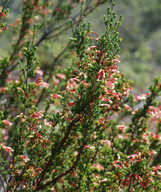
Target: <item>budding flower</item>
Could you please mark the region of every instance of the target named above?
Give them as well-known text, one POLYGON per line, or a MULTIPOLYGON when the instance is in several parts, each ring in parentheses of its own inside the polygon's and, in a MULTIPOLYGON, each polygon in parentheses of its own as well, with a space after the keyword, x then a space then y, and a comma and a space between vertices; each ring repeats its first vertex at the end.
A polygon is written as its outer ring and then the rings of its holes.
POLYGON ((62 80, 64 80, 66 77, 64 74, 60 73, 59 72, 56 76, 62 80))
POLYGON ((8 120, 4 120, 2 121, 5 125, 12 126, 12 123, 8 120))
POLYGON ((25 162, 29 161, 29 158, 23 155, 20 155, 20 158, 25 162))
POLYGON ((5 144, 0 143, 0 147, 10 154, 13 152, 13 149, 10 147, 3 145, 5 144))
POLYGON ((23 50, 25 53, 27 51, 27 47, 24 47, 23 50))
POLYGON ((68 107, 70 107, 74 105, 75 103, 76 102, 72 101, 68 103, 68 107))
POLYGON ((91 49, 97 48, 97 46, 90 46, 92 47, 88 47, 87 52, 89 53, 91 49))
POLYGON ((4 12, 2 12, 0 13, 0 17, 1 17, 5 18, 6 16, 4 12))
POLYGON ((99 81, 101 77, 102 82, 105 78, 105 71, 101 69, 100 69, 98 73, 98 75, 97 80, 99 81))
POLYGON ((60 99, 62 96, 58 94, 51 94, 51 98, 54 99, 60 99))

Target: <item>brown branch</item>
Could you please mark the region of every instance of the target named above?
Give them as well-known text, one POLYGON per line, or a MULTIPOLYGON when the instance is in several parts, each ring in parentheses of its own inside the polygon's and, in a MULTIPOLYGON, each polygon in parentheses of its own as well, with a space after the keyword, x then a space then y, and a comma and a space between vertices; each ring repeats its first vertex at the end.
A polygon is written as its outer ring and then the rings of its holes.
MULTIPOLYGON (((62 33, 68 31, 66 30, 70 29, 70 26, 68 25, 69 21, 67 19, 64 23, 54 28, 51 28, 51 23, 49 24, 47 28, 42 35, 36 44, 37 47, 42 41, 52 39, 50 38, 54 38, 56 37, 62 33), (59 30, 62 30, 57 33, 52 35, 51 35, 54 31, 54 33, 59 30), (67 27, 64 27, 65 26, 67 27)), ((90 2, 85 8, 84 12, 84 16, 87 16, 94 11, 96 7, 97 7, 102 4, 100 3, 98 3, 94 6, 90 6, 90 2)), ((75 15, 70 19, 73 21, 73 24, 77 24, 77 26, 80 21, 80 18, 81 14, 79 13, 75 15)))
POLYGON ((37 187, 35 191, 41 190, 45 188, 45 187, 50 185, 51 184, 55 183, 58 179, 66 175, 71 172, 74 168, 75 166, 76 168, 77 163, 76 165, 76 161, 72 164, 74 165, 65 172, 61 174, 57 177, 55 178, 51 181, 39 187, 37 187))
POLYGON ((35 6, 38 2, 39 1, 35 0, 34 1, 30 9, 27 6, 27 5, 32 2, 24 2, 24 6, 26 6, 24 9, 25 9, 24 14, 22 18, 22 22, 20 31, 19 36, 19 37, 16 44, 15 43, 15 47, 11 55, 9 60, 11 65, 12 64, 14 63, 14 58, 15 54, 21 49, 17 46, 19 46, 21 41, 25 35, 26 34, 26 30, 30 27, 30 25, 26 23, 32 16, 34 8, 34 4, 35 6))
POLYGON ((51 181, 50 181, 45 184, 41 186, 38 186, 38 184, 35 191, 41 190, 45 188, 45 187, 51 185, 49 184, 54 184, 58 179, 66 175, 72 171, 77 165, 77 163, 79 160, 81 156, 81 154, 85 144, 86 144, 86 140, 85 140, 87 136, 88 127, 86 127, 85 133, 83 138, 84 138, 78 154, 77 157, 77 158, 73 164, 72 167, 69 168, 66 172, 62 173, 51 181))
POLYGON ((38 182, 37 187, 39 186, 44 177, 46 172, 47 172, 48 169, 52 164, 53 159, 58 152, 59 151, 60 151, 62 147, 65 143, 67 139, 68 138, 71 131, 74 125, 77 123, 78 119, 76 119, 78 118, 74 119, 68 127, 67 131, 64 137, 57 146, 54 150, 50 158, 41 174, 41 176, 38 182))
POLYGON ((4 0, 3 6, 1 12, 3 12, 6 6, 6 4, 8 0, 4 0))

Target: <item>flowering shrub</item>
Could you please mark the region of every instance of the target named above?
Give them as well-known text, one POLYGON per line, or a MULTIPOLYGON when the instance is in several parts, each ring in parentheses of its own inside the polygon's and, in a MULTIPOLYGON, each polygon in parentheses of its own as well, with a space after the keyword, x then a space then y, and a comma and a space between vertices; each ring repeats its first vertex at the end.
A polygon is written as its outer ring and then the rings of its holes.
MULTIPOLYGON (((34 27, 32 39, 26 42, 28 31, 34 21, 33 14, 40 12, 34 18, 38 20, 51 13, 50 8, 53 2, 29 1, 24 1, 23 15, 19 38, 9 59, 5 58, 1 59, 1 77, 4 80, 1 82, 0 95, 1 108, 0 115, 1 120, 0 157, 0 183, 4 191, 121 191, 157 191, 161 190, 160 178, 161 162, 160 156, 161 154, 161 105, 159 104, 161 85, 159 78, 155 78, 149 92, 142 95, 133 95, 131 89, 131 84, 127 81, 119 70, 119 35, 118 30, 121 23, 121 16, 116 22, 116 15, 109 6, 107 10, 107 15, 104 19, 106 28, 104 33, 100 36, 91 30, 91 24, 83 23, 83 15, 91 8, 82 1, 80 19, 76 27, 74 20, 70 22, 73 35, 71 39, 75 47, 77 59, 73 60, 73 69, 56 73, 51 66, 49 73, 38 68, 38 63, 36 55, 36 47, 43 40, 50 37, 47 35, 40 38, 35 47, 36 27, 34 27), (14 70, 19 72, 18 77, 12 79, 14 70)), ((80 1, 70 1, 69 5, 61 3, 52 13, 58 22, 69 17, 70 9, 80 1)), ((105 1, 94 1, 92 9, 105 1)), ((0 19, 2 20, 4 12, 6 2, 5 0, 0 19)))

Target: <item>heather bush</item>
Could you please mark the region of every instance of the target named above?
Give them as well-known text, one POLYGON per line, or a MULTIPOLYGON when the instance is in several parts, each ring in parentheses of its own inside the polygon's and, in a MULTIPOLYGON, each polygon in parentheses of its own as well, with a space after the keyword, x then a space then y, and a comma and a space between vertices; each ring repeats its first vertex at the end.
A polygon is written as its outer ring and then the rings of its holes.
MULTIPOLYGON (((8 57, 1 58, 0 75, 1 80, 0 97, 1 106, 0 113, 0 123, 1 127, 0 134, 0 182, 2 191, 112 191, 161 191, 160 181, 161 159, 161 113, 160 96, 161 86, 160 79, 156 77, 150 87, 148 93, 137 95, 132 91, 132 83, 126 80, 119 70, 119 27, 121 23, 122 15, 118 18, 113 10, 114 2, 107 9, 107 14, 104 18, 105 30, 100 36, 91 29, 91 23, 84 23, 84 17, 98 6, 107 1, 69 1, 65 2, 53 1, 23 0, 22 20, 13 26, 19 35, 17 41, 13 43, 12 51, 8 57), (38 51, 40 44, 48 39, 58 37, 69 28, 72 32, 72 36, 69 42, 56 56, 51 66, 40 68, 38 51), (71 52, 70 60, 71 64, 69 68, 57 70, 59 58, 67 52, 71 52), (74 8, 79 4, 81 8, 77 18, 75 17, 67 22, 74 8), (42 37, 40 32, 44 30, 42 37)), ((8 14, 6 7, 7 0, 4 0, 0 13, 1 31, 7 30, 6 25, 3 20, 8 14)))

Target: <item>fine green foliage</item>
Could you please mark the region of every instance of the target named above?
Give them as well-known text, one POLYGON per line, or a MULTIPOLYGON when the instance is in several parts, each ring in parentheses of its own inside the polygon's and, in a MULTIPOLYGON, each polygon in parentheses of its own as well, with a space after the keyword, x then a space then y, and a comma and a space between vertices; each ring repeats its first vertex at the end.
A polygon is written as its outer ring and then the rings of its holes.
MULTIPOLYGON (((149 92, 141 95, 132 94, 131 81, 127 81, 119 70, 119 45, 120 41, 119 32, 122 16, 117 19, 116 14, 113 10, 114 2, 107 9, 107 14, 104 18, 105 30, 100 36, 91 29, 92 24, 84 22, 84 17, 98 6, 107 1, 68 1, 68 3, 59 1, 28 1, 24 0, 22 13, 21 24, 17 41, 13 46, 13 50, 9 56, 1 59, 0 75, 1 80, 0 97, 1 106, 0 111, 0 179, 1 189, 8 192, 13 191, 29 192, 36 191, 101 191, 157 191, 161 191, 160 179, 161 161, 160 157, 161 149, 161 111, 160 98, 161 86, 160 79, 156 77, 153 83, 149 88, 149 92), (72 36, 69 42, 54 58, 53 64, 48 68, 44 66, 43 70, 39 67, 37 52, 41 43, 53 38, 57 38, 71 26, 72 36), (72 56, 68 58, 72 65, 69 69, 53 70, 58 66, 61 56, 74 50, 72 56), (77 18, 73 18, 66 24, 62 22, 67 20, 76 5, 80 5, 80 12, 77 18), (37 37, 42 29, 46 29, 37 42, 37 37), (35 24, 35 16, 39 23, 35 24), (58 25, 59 20, 64 25, 58 25), (51 10, 51 6, 56 7, 51 10)), ((5 0, 3 10, 6 5, 5 0)))

